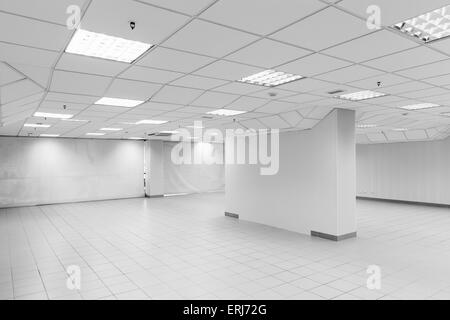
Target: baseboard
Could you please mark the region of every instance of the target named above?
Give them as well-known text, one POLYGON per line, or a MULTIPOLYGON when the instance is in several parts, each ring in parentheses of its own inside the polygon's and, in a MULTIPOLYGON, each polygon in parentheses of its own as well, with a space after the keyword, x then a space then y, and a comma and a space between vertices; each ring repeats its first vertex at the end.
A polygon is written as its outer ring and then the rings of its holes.
POLYGON ((225 211, 225 216, 233 218, 239 219, 239 215, 234 213, 226 212, 225 211))
POLYGON ((339 235, 339 236, 323 233, 315 231, 311 231, 311 236, 325 239, 335 241, 339 241, 347 239, 356 237, 357 236, 357 232, 347 233, 349 234, 339 235))
POLYGON ((445 204, 435 203, 425 202, 415 201, 403 200, 393 199, 379 198, 371 197, 357 196, 356 199, 361 200, 368 200, 386 202, 399 203, 403 204, 420 205, 426 206, 439 207, 450 208, 450 204, 445 204))

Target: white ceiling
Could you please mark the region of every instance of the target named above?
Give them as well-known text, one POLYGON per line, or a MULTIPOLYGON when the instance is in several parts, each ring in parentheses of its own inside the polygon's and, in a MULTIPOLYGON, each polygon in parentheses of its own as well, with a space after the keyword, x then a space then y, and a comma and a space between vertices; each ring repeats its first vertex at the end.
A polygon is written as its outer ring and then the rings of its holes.
POLYGON ((450 117, 441 114, 450 112, 450 38, 425 44, 389 28, 392 24, 449 4, 449 0, 375 0, 381 9, 382 30, 368 30, 366 8, 375 1, 369 0, 282 0, 114 0, 1 0, 0 6, 0 135, 19 136, 38 135, 42 133, 85 138, 87 132, 94 132, 106 126, 124 128, 98 138, 107 139, 127 138, 190 125, 201 119, 206 127, 227 128, 278 128, 284 130, 303 130, 313 127, 334 108, 355 109, 358 124, 378 125, 373 128, 357 129, 357 143, 380 143, 401 141, 442 139, 450 135, 450 117), (82 12, 81 29, 155 44, 148 52, 132 64, 117 62, 63 53, 74 32, 66 27, 68 5, 80 5, 82 12), (273 69, 301 75, 307 78, 273 88, 268 88, 236 82, 241 78, 267 69, 273 69), (340 89, 346 93, 364 90, 376 90, 389 94, 385 97, 359 102, 351 102, 335 99, 328 92, 340 89), (93 105, 102 96, 142 100, 147 102, 134 108, 125 108, 93 105), (74 114, 81 122, 36 118, 31 117, 36 111, 74 114), (207 112, 219 108, 244 110, 249 112, 233 117, 203 117, 207 112), (436 103, 442 107, 406 112, 400 106, 427 102, 436 103), (145 119, 168 120, 164 125, 136 125, 132 123, 145 119), (50 128, 35 129, 22 127, 25 122, 52 124, 50 128), (137 22, 134 30, 129 29, 129 21, 137 22), (405 127, 409 131, 395 131, 405 127))

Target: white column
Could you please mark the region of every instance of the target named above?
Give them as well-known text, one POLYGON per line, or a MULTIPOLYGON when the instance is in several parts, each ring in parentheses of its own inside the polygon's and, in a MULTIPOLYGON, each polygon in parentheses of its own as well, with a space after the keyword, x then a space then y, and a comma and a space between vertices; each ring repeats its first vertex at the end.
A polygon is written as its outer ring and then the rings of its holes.
POLYGON ((264 224, 297 232, 311 234, 334 240, 339 240, 356 236, 355 191, 355 115, 353 110, 336 109, 311 130, 284 133, 280 134, 279 169, 277 175, 260 175, 259 165, 239 164, 226 164, 226 215, 237 216, 241 219, 264 224))
POLYGON ((146 195, 150 197, 158 197, 164 195, 164 179, 163 156, 163 141, 159 140, 152 140, 146 141, 145 150, 145 157, 146 179, 146 195))

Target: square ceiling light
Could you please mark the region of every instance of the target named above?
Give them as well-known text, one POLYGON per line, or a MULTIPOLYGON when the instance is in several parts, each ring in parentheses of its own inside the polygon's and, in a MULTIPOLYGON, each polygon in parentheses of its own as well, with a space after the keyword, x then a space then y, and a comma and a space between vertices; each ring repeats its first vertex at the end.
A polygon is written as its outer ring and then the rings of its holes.
POLYGON ((265 70, 265 71, 243 78, 237 81, 241 82, 257 85, 269 87, 273 87, 290 82, 304 78, 303 76, 286 73, 280 71, 270 70, 265 70))
POLYGON ((367 90, 364 91, 362 91, 351 93, 345 94, 337 96, 337 98, 344 99, 344 100, 357 101, 365 100, 380 97, 388 95, 384 93, 367 90))
POLYGON ((424 42, 428 42, 450 36, 450 5, 446 6, 399 23, 392 26, 393 28, 411 36, 418 38, 424 42))
POLYGON ((48 128, 52 125, 44 124, 36 124, 30 123, 26 123, 25 122, 24 127, 41 128, 48 128))
POLYGON ((34 115, 34 117, 54 118, 61 119, 69 119, 73 117, 73 115, 69 114, 63 114, 51 113, 39 112, 35 112, 34 115))
POLYGON ((423 103, 419 104, 409 105, 401 107, 400 107, 401 109, 410 110, 418 110, 431 108, 436 107, 440 106, 439 105, 431 103, 423 103))
POLYGON ((104 105, 121 107, 125 107, 130 108, 135 107, 143 103, 145 101, 137 100, 126 99, 118 98, 105 97, 101 98, 94 103, 97 105, 104 105))
POLYGON ((65 52, 99 58, 122 62, 131 63, 153 46, 151 44, 120 38, 99 33, 91 32, 86 30, 78 29, 73 36, 65 51, 65 52))
POLYGON ((138 125, 141 124, 147 124, 158 125, 163 124, 168 122, 169 121, 161 120, 141 120, 135 123, 138 125))
POLYGON ((242 111, 227 109, 220 109, 212 111, 206 113, 209 114, 221 116, 232 116, 241 114, 246 113, 246 111, 242 111))

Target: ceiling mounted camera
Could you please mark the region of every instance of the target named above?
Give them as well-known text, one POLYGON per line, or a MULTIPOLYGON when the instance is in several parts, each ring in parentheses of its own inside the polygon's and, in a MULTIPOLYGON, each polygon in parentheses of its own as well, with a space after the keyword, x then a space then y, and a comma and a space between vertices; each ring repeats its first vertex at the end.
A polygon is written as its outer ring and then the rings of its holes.
POLYGON ((130 24, 129 22, 131 30, 134 30, 136 25, 137 24, 133 21, 130 21, 130 24))

